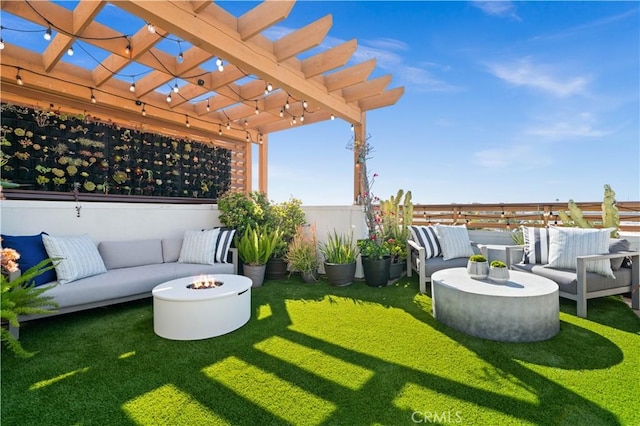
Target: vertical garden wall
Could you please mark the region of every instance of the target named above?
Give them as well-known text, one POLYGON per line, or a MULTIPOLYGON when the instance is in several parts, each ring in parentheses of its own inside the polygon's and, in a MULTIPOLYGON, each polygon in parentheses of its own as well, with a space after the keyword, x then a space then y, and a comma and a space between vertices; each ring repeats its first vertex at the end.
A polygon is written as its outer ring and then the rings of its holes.
POLYGON ((1 179, 20 184, 23 189, 38 191, 59 191, 68 192, 78 187, 79 192, 144 196, 215 198, 229 190, 231 171, 231 150, 224 148, 211 146, 200 142, 184 140, 103 123, 93 122, 82 115, 69 115, 58 112, 39 110, 8 103, 1 103, 2 162, 1 179))

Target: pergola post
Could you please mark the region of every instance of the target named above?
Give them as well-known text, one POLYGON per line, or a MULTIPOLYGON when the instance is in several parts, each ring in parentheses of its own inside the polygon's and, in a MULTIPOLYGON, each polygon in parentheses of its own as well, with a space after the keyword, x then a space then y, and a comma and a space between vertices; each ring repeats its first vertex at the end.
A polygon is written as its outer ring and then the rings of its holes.
POLYGON ((258 143, 259 164, 258 187, 259 191, 265 194, 269 193, 268 192, 268 139, 267 135, 263 135, 258 143))
POLYGON ((354 174, 353 178, 354 192, 353 199, 355 204, 361 204, 363 199, 364 185, 362 174, 363 170, 363 167, 361 163, 361 150, 366 140, 366 113, 362 112, 360 123, 354 124, 354 140, 353 144, 354 162, 354 174))

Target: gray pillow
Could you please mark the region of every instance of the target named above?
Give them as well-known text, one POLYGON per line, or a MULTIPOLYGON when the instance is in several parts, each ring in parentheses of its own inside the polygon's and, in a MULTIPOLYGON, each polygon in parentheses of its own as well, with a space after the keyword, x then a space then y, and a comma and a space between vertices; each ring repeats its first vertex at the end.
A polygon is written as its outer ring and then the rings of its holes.
MULTIPOLYGON (((630 251, 630 242, 625 239, 615 239, 611 238, 609 246, 609 253, 617 253, 623 251, 630 251)), ((611 259, 611 266, 613 270, 619 270, 623 264, 624 258, 622 257, 620 258, 611 259)))
POLYGON ((183 240, 182 238, 178 238, 174 239, 162 239, 162 245, 163 259, 165 263, 177 262, 179 258, 183 240))
POLYGON ((161 241, 158 239, 154 240, 109 241, 99 242, 98 249, 107 269, 115 269, 129 267, 163 263, 161 241))

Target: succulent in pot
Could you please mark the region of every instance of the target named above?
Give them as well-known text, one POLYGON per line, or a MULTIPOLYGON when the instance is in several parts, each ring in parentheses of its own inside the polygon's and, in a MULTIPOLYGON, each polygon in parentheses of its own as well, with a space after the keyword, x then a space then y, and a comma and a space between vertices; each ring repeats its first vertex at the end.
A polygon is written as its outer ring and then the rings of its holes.
POLYGON ((470 277, 476 279, 486 279, 489 274, 489 265, 487 260, 485 256, 478 254, 469 257, 469 260, 467 264, 467 271, 470 277))

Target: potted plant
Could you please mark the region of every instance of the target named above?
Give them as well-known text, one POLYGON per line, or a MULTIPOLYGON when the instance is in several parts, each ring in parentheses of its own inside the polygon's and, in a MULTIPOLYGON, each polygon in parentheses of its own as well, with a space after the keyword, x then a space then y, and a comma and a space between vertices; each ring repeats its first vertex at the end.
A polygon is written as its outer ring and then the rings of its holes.
POLYGON ((386 241, 390 248, 391 262, 389 276, 390 280, 391 279, 399 278, 406 269, 407 253, 407 246, 406 239, 401 240, 397 239, 390 238, 386 241))
POLYGON ((503 261, 495 260, 490 263, 489 276, 488 274, 489 279, 495 282, 500 283, 506 283, 509 279, 509 271, 506 264, 503 261))
POLYGON ((334 229, 333 233, 328 234, 327 240, 320 245, 320 251, 324 259, 324 266, 326 275, 331 285, 342 286, 350 285, 353 281, 355 277, 356 267, 356 260, 358 253, 358 248, 356 242, 354 242, 352 233, 346 234, 338 234, 334 229))
POLYGON ((236 246, 238 250, 238 254, 243 263, 243 274, 252 279, 252 287, 260 287, 264 280, 264 276, 267 262, 276 246, 280 243, 281 237, 279 230, 272 230, 263 226, 255 226, 248 225, 242 235, 236 241, 236 246))
POLYGON ((389 277, 391 258, 389 246, 387 242, 378 238, 374 233, 371 238, 358 241, 358 247, 360 252, 364 276, 366 284, 373 287, 379 287, 387 285, 389 277))
POLYGON ((23 348, 17 338, 10 331, 11 327, 19 327, 19 315, 30 314, 47 314, 56 312, 50 308, 56 308, 57 304, 52 297, 42 295, 50 286, 35 287, 34 279, 43 273, 54 268, 54 259, 46 259, 42 261, 18 275, 18 266, 17 261, 20 256, 14 249, 3 248, 0 255, 1 263, 1 298, 0 317, 3 323, 7 322, 7 328, 3 325, 0 331, 0 337, 9 350, 19 357, 26 358, 35 355, 23 348))
POLYGON ((305 282, 313 282, 317 281, 317 275, 319 263, 319 257, 317 249, 317 241, 315 231, 315 227, 311 225, 299 226, 298 230, 292 241, 290 242, 284 258, 288 265, 290 272, 300 272, 302 277, 305 282))
POLYGON ((287 263, 284 258, 287 252, 288 247, 292 241, 299 227, 303 225, 306 221, 305 214, 301 207, 302 201, 295 198, 290 198, 289 200, 281 203, 271 205, 271 210, 272 214, 268 218, 273 222, 268 224, 280 230, 282 234, 282 242, 277 246, 267 264, 265 276, 268 279, 281 279, 285 277, 287 273, 287 263))
POLYGON ((485 256, 479 254, 470 256, 467 265, 467 271, 470 277, 476 279, 487 279, 489 272, 489 265, 487 260, 485 256))

